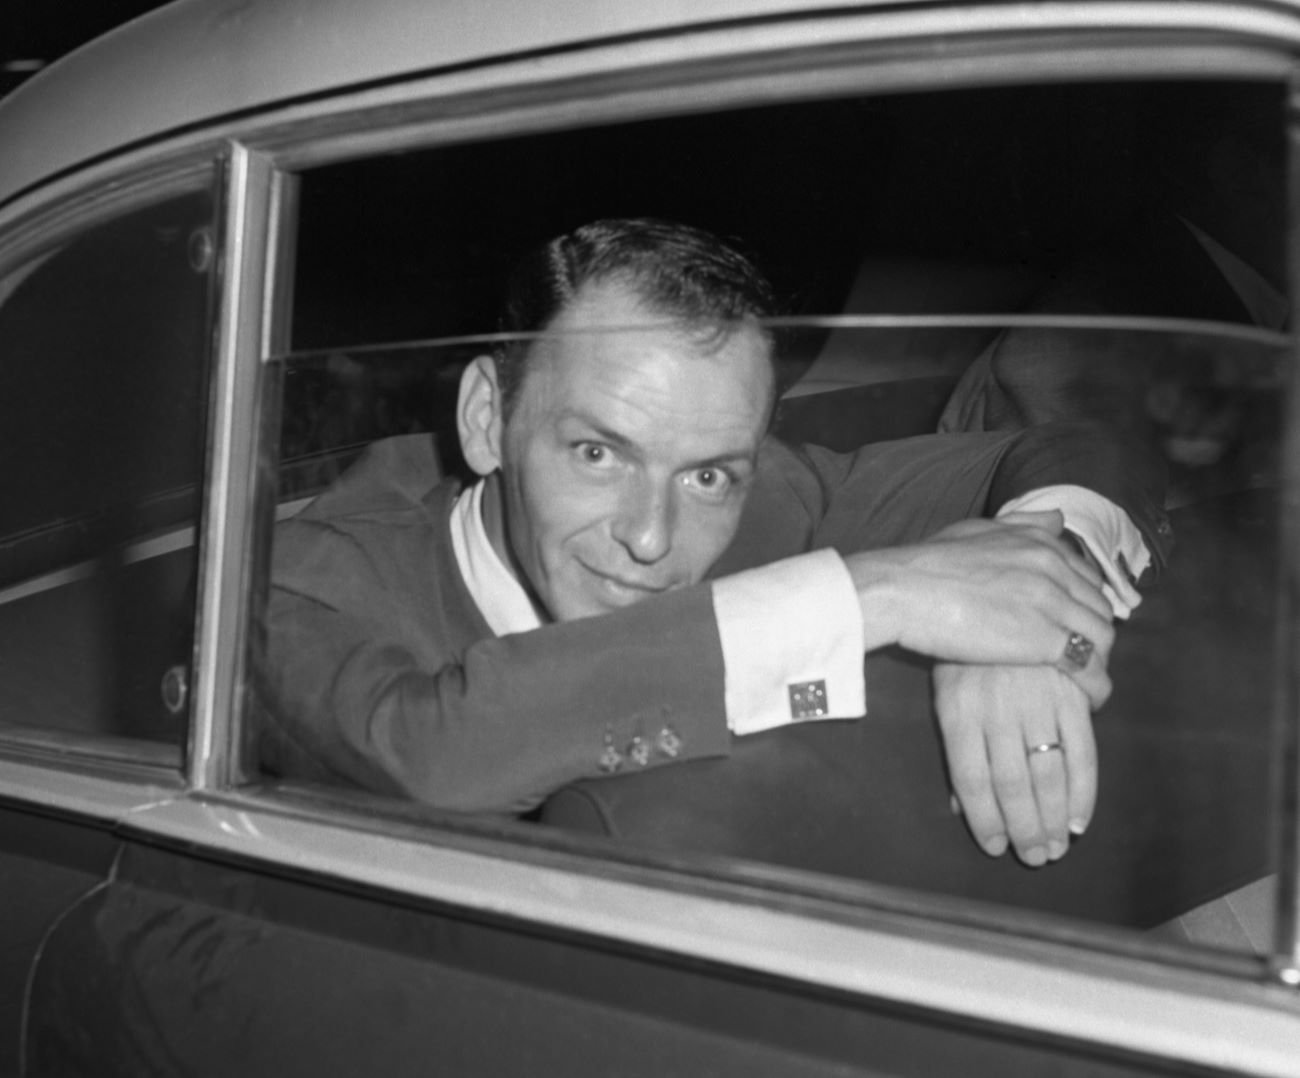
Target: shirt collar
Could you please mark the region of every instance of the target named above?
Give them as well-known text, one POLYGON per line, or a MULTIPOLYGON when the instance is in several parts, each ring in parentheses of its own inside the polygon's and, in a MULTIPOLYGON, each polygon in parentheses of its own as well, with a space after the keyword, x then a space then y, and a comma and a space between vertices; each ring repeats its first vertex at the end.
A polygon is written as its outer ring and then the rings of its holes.
POLYGON ((480 480, 459 494, 452 508, 450 523, 453 548, 458 567, 471 596, 493 632, 498 636, 537 629, 542 624, 530 599, 514 575, 499 557, 486 531, 482 508, 487 480, 480 480))

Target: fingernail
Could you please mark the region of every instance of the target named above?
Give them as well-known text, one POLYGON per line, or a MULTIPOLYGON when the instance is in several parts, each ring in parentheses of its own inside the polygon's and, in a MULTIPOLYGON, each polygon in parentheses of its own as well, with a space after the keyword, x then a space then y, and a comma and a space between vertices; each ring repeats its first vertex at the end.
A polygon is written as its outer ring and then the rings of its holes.
POLYGON ((1080 836, 1084 834, 1088 825, 1088 821, 1083 819, 1073 819, 1069 821, 1068 829, 1073 836, 1080 836))
POLYGON ((1048 855, 1046 850, 1040 846, 1035 846, 1026 851, 1023 856, 1024 862, 1032 867, 1040 867, 1047 862, 1048 855))
POLYGON ((997 835, 985 841, 983 847, 986 853, 994 857, 998 857, 1005 853, 1008 845, 1008 841, 1005 835, 997 835))
POLYGON ((1048 855, 1048 859, 1052 861, 1057 861, 1065 854, 1068 848, 1065 842, 1053 839, 1049 841, 1047 849, 1048 855))
POLYGON ((955 794, 951 794, 949 803, 951 812, 954 816, 958 816, 962 815, 962 810, 960 802, 955 794))

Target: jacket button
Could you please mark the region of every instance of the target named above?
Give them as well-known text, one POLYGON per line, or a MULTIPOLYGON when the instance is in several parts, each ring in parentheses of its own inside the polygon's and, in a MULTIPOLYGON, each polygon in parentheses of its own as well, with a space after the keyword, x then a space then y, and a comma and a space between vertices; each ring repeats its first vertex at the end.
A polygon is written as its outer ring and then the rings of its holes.
POLYGON ((672 726, 665 726, 659 732, 656 739, 656 746, 659 753, 668 758, 676 758, 682 751, 684 747, 684 741, 672 726))
POLYGON ((640 736, 634 736, 627 747, 627 757, 634 764, 640 767, 644 767, 648 764, 650 757, 650 744, 646 739, 640 736))

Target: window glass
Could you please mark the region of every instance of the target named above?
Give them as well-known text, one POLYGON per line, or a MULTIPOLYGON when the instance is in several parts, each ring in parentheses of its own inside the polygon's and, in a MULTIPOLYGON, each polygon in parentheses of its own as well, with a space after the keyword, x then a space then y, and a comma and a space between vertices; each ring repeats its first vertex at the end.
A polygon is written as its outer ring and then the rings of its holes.
MULTIPOLYGON (((1278 500, 1290 300, 1283 267, 1283 87, 1165 83, 1007 88, 775 106, 477 144, 324 168, 302 176, 291 348, 276 360, 277 490, 266 652, 255 656, 266 772, 425 800, 442 809, 517 813, 546 825, 609 833, 642 848, 709 852, 1144 931, 1177 941, 1250 952, 1269 948, 1278 500), (949 800, 964 784, 936 695, 934 650, 883 648, 866 658, 866 720, 799 723, 740 737, 665 717, 730 707, 734 651, 695 628, 700 609, 649 581, 627 611, 511 636, 514 614, 480 602, 494 569, 475 566, 446 491, 484 472, 483 444, 518 477, 483 520, 530 610, 551 616, 565 557, 601 577, 571 508, 568 469, 646 476, 652 461, 694 445, 682 415, 711 415, 723 430, 753 401, 707 381, 643 429, 652 452, 620 426, 634 389, 619 374, 664 342, 621 307, 602 325, 561 326, 541 339, 501 338, 498 312, 515 264, 541 241, 596 219, 648 216, 696 225, 741 246, 773 284, 781 316, 765 323, 778 360, 774 439, 812 449, 781 464, 794 479, 774 495, 721 452, 679 476, 701 521, 725 503, 729 482, 756 492, 714 577, 823 545, 850 553, 918 541, 957 517, 981 514, 1044 485, 1090 486, 1123 511, 1083 541, 1119 611, 1106 702, 1033 696, 1042 728, 1017 711, 1009 720, 1033 799, 1050 799, 1096 743, 1099 789, 1065 855, 1037 868, 982 851, 949 800), (493 354, 565 355, 577 348, 608 365, 605 414, 564 381, 544 409, 511 413, 484 443, 457 430, 457 387, 472 407, 493 354), (893 441, 943 431, 943 470, 910 472, 914 451, 893 441), (1011 439, 1030 460, 1013 484, 989 463, 1011 439), (860 531, 845 491, 860 481, 875 524, 860 531), (712 677, 722 706, 681 688, 712 677)), ((835 691, 816 678, 790 680, 789 711, 811 719, 835 691)), ((1001 769, 1008 754, 1000 733, 980 734, 985 771, 1001 769)), ((1050 693, 1083 692, 1056 664, 1050 693)))
POLYGON ((7 466, 0 503, 0 727, 146 740, 181 746, 186 734, 185 690, 190 658, 196 575, 195 527, 199 505, 213 246, 211 197, 199 192, 167 200, 94 226, 11 271, 0 282, 0 444, 7 466))

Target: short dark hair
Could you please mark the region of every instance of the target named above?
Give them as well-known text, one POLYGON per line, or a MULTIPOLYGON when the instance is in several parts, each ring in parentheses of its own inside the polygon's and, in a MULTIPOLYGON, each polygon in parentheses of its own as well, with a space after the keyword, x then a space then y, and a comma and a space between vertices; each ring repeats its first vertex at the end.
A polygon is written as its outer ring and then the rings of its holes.
POLYGON ((545 329, 587 284, 614 279, 627 281, 649 307, 691 328, 726 337, 739 322, 765 319, 775 312, 772 288, 750 259, 709 232, 679 223, 650 218, 601 219, 554 238, 533 250, 518 263, 510 278, 499 327, 503 335, 521 335, 505 341, 494 355, 505 416, 509 418, 521 384, 532 335, 545 329))

